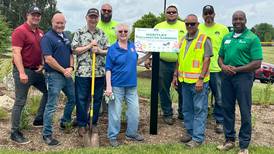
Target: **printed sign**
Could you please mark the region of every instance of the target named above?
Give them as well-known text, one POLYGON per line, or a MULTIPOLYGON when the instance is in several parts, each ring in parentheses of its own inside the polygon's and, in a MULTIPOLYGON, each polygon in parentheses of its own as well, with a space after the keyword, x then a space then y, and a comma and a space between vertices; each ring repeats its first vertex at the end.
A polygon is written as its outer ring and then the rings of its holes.
POLYGON ((136 49, 137 51, 150 52, 179 52, 178 41, 178 30, 172 29, 162 29, 144 28, 135 28, 135 43, 136 49))

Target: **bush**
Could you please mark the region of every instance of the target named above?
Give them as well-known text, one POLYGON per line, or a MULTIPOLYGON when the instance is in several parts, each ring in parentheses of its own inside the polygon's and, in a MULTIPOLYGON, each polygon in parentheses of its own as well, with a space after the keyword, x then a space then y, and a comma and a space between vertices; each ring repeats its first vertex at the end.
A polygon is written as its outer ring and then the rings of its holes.
POLYGON ((1 53, 5 52, 8 47, 10 47, 11 40, 10 38, 11 34, 11 30, 8 25, 5 21, 5 20, 3 16, 0 16, 0 53, 1 53))

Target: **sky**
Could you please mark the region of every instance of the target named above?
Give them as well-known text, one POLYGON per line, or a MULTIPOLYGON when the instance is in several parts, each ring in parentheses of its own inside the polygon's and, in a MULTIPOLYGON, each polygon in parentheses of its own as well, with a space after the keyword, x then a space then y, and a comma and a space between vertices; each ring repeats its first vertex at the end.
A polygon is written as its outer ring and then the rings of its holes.
MULTIPOLYGON (((96 8, 100 10, 102 4, 107 3, 111 4, 113 8, 113 14, 112 19, 117 21, 121 23, 126 23, 132 25, 135 21, 139 19, 145 14, 151 12, 156 15, 159 15, 164 9, 164 0, 57 0, 57 9, 65 14, 67 22, 66 26, 66 30, 69 30, 73 32, 82 27, 86 24, 85 19, 86 12, 90 8, 96 8)), ((261 23, 268 23, 274 25, 274 0, 166 0, 167 6, 171 4, 175 4, 178 8, 179 16, 184 19, 188 14, 195 14, 199 17, 199 22, 203 22, 202 15, 202 10, 203 6, 209 4, 213 6, 216 14, 215 18, 215 22, 217 22, 229 26, 231 25, 232 16, 233 12, 238 10, 242 10, 246 12, 247 18, 247 27, 251 28, 255 25, 261 23)))

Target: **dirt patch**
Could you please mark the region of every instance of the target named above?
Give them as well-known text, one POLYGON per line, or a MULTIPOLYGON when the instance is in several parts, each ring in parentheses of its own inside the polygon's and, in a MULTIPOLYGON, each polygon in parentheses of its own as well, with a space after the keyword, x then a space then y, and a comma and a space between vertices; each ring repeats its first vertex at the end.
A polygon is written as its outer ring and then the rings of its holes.
MULTIPOLYGON (((22 130, 26 137, 32 141, 30 144, 24 145, 19 145, 13 142, 9 139, 10 131, 10 124, 9 120, 0 121, 0 147, 3 147, 13 149, 17 149, 31 151, 47 151, 64 150, 78 148, 82 148, 82 140, 78 138, 77 129, 75 128, 68 134, 64 132, 59 129, 59 122, 54 122, 54 135, 62 144, 56 148, 49 147, 43 142, 41 133, 43 128, 36 128, 32 127, 28 130, 22 130)), ((144 135, 145 139, 144 144, 176 143, 179 143, 180 138, 184 131, 183 125, 181 121, 177 119, 173 126, 165 125, 161 117, 161 113, 159 113, 158 124, 158 135, 150 135, 149 132, 149 107, 149 103, 142 98, 140 101, 140 108, 141 114, 140 125, 139 129, 140 133, 144 135)), ((253 116, 254 120, 252 142, 252 144, 256 145, 265 146, 274 146, 274 129, 274 106, 263 107, 254 105, 252 109, 253 116)), ((207 124, 206 135, 206 139, 205 143, 211 143, 218 144, 223 142, 223 135, 216 134, 214 131, 214 121, 210 115, 207 124)), ((107 137, 107 115, 103 114, 100 118, 99 124, 100 136, 100 147, 109 146, 109 144, 107 137)), ((124 122, 122 125, 121 132, 118 138, 118 140, 124 144, 134 144, 134 142, 126 141, 125 138, 125 133, 126 125, 124 122)), ((62 114, 64 105, 61 103, 59 103, 57 111, 55 117, 60 118, 62 114)), ((238 133, 240 121, 239 111, 237 107, 236 123, 237 131, 238 133)), ((176 111, 176 105, 173 110, 176 111)), ((178 117, 175 114, 174 117, 178 117)))

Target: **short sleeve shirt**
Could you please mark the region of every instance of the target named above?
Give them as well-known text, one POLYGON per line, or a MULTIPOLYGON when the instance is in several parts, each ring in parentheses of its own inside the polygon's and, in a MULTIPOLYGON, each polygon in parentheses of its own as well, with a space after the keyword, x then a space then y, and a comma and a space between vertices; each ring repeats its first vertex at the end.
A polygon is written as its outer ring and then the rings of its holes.
POLYGON ((222 42, 221 47, 219 52, 219 56, 223 58, 224 62, 225 65, 238 66, 242 66, 247 64, 255 60, 262 60, 263 58, 262 53, 262 49, 261 44, 259 39, 254 33, 247 29, 245 29, 243 33, 240 36, 236 37, 233 35, 236 33, 232 32, 230 33, 225 36, 222 42))
MULTIPOLYGON (((96 40, 98 44, 98 46, 102 49, 107 49, 108 46, 108 42, 107 37, 103 31, 98 28, 95 29, 95 32, 89 32, 87 26, 86 26, 75 32, 71 45, 73 51, 74 50, 78 47, 80 47, 88 45, 92 40, 96 40)), ((92 63, 91 55, 92 55, 90 51, 88 51, 81 54, 76 54, 76 59, 77 63, 76 70, 76 76, 81 77, 91 77, 92 63)), ((105 55, 97 54, 96 57, 95 76, 97 77, 101 77, 105 76, 105 55)))
POLYGON ((118 24, 118 22, 111 20, 111 21, 107 23, 103 22, 100 20, 97 26, 99 28, 102 30, 103 30, 103 31, 107 36, 109 44, 108 46, 110 46, 116 42, 117 38, 115 31, 115 29, 118 24))
POLYGON ((216 23, 212 26, 209 27, 207 26, 203 23, 204 24, 199 24, 199 28, 200 32, 206 34, 210 39, 212 44, 213 52, 213 57, 211 57, 210 66, 210 72, 220 72, 221 70, 218 64, 218 56, 219 58, 218 52, 219 52, 223 37, 227 34, 229 33, 228 28, 222 24, 216 23))
POLYGON ((11 37, 12 39, 12 46, 19 47, 21 47, 22 48, 21 53, 23 64, 24 67, 36 69, 40 65, 42 64, 42 52, 40 46, 40 41, 43 36, 43 31, 38 28, 34 31, 33 31, 27 23, 25 23, 21 25, 14 30, 11 37))
MULTIPOLYGON (((65 33, 58 34, 54 31, 53 30, 49 30, 44 36, 41 41, 41 48, 44 56, 51 55, 58 63, 60 65, 64 68, 66 68, 70 67, 70 57, 72 53, 72 51, 70 45, 70 41, 66 35, 65 33)), ((45 64, 45 70, 49 72, 56 71, 47 64, 45 64)))

